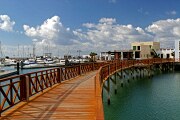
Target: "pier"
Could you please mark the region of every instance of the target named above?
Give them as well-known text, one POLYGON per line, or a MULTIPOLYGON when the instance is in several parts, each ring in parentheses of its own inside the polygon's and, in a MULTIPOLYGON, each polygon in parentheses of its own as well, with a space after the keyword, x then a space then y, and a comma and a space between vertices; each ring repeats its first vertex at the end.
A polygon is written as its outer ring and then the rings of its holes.
POLYGON ((1 71, 0 75, 0 79, 3 78, 14 75, 18 74, 18 71, 14 70, 9 70, 11 71, 1 71))
MULTIPOLYGON (((174 67, 174 59, 145 59, 143 60, 124 60, 108 61, 93 63, 85 64, 69 67, 62 67, 45 70, 32 73, 5 78, 1 79, 0 84, 0 91, 1 99, 0 103, 1 107, 0 106, 1 119, 63 119, 61 120, 70 119, 103 120, 104 116, 102 100, 102 96, 103 88, 109 93, 110 88, 109 81, 111 80, 115 86, 117 81, 116 77, 120 77, 123 78, 125 73, 133 77, 134 77, 133 73, 140 70, 139 75, 143 74, 143 72, 149 72, 149 76, 153 73, 151 71, 155 68, 162 70, 173 69, 174 67), (111 76, 115 74, 115 78, 111 76)), ((110 97, 108 94, 108 103, 110 106, 110 97)), ((117 89, 115 89, 115 94, 117 94, 117 89)))

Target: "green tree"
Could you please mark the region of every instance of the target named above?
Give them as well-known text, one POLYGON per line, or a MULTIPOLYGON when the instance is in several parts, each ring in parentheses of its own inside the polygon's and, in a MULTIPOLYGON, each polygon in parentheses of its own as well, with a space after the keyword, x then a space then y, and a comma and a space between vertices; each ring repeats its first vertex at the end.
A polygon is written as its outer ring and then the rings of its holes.
POLYGON ((171 54, 174 58, 175 56, 175 52, 172 52, 171 54))
POLYGON ((98 53, 92 52, 89 54, 91 57, 90 62, 95 62, 95 57, 97 54, 98 53))
POLYGON ((151 56, 154 58, 160 58, 159 53, 158 55, 154 49, 151 49, 151 56))

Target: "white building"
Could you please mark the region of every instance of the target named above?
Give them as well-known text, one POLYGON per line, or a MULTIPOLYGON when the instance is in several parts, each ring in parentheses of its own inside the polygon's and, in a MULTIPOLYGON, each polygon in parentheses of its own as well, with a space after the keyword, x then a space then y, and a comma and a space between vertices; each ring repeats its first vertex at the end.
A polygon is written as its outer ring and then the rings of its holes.
POLYGON ((173 53, 174 53, 174 49, 173 49, 162 48, 156 51, 157 53, 160 58, 174 58, 173 53))
POLYGON ((91 58, 91 56, 89 55, 82 55, 82 58, 91 58))
POLYGON ((114 50, 112 53, 111 51, 105 52, 101 52, 100 55, 100 60, 118 60, 129 59, 133 59, 133 50, 114 50))
POLYGON ((160 49, 160 42, 155 42, 152 41, 148 42, 135 42, 131 43, 131 49, 134 51, 135 55, 134 53, 134 58, 138 58, 143 59, 153 58, 154 56, 153 57, 152 53, 156 54, 153 52, 155 52, 160 49))
POLYGON ((175 43, 175 60, 178 61, 179 61, 180 55, 180 40, 176 40, 175 43))

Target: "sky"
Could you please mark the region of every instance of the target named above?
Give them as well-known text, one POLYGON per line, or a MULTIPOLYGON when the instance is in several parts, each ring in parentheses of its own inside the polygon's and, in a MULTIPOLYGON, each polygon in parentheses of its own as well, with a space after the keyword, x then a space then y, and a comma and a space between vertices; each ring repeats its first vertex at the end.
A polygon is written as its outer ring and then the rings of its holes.
POLYGON ((155 41, 160 42, 162 48, 174 48, 174 41, 180 39, 180 0, 12 0, 0 0, 0 33, 1 49, 4 56, 18 57, 29 56, 32 52, 33 46, 35 46, 35 51, 36 55, 42 55, 46 52, 52 52, 54 56, 62 56, 65 54, 71 54, 75 56, 79 54, 77 51, 81 50, 81 54, 88 54, 91 52, 99 53, 103 51, 109 51, 130 49, 130 42, 155 41))

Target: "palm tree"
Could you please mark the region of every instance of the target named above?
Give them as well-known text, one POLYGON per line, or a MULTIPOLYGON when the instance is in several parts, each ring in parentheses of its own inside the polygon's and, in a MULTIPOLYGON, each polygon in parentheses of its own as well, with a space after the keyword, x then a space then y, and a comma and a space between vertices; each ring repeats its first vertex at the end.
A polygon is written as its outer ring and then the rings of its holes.
POLYGON ((151 49, 151 56, 153 56, 153 58, 160 58, 159 53, 158 55, 154 49, 151 49))
POLYGON ((174 58, 175 56, 175 52, 172 52, 171 54, 174 58))
POLYGON ((90 62, 94 62, 95 60, 95 56, 98 54, 94 52, 92 52, 89 54, 91 57, 90 62))

